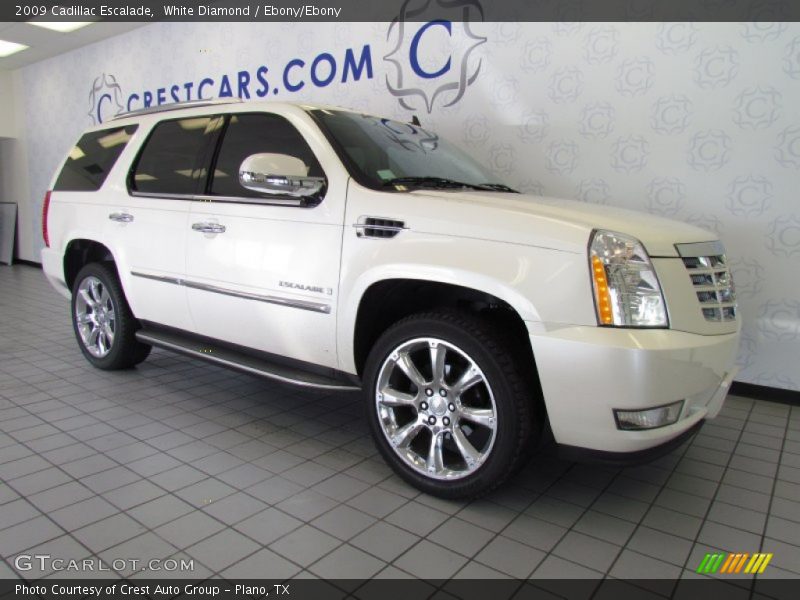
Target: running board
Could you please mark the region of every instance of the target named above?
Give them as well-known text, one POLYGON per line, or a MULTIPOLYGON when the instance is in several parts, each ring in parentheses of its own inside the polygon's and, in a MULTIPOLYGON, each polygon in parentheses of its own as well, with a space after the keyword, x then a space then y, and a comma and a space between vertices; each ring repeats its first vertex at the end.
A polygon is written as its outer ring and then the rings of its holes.
POLYGON ((170 331, 152 331, 147 329, 136 332, 136 339, 140 342, 180 353, 191 357, 198 358, 235 370, 288 384, 317 389, 340 391, 356 391, 361 389, 356 385, 331 377, 263 359, 232 349, 204 341, 199 341, 190 336, 170 331))

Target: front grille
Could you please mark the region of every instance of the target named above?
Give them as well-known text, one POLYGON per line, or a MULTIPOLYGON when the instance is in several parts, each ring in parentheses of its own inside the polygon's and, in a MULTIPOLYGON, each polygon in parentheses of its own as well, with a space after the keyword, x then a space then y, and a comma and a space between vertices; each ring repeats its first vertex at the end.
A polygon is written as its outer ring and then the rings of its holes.
POLYGON ((690 275, 703 316, 707 321, 718 322, 734 321, 736 317, 735 288, 726 261, 725 254, 708 256, 684 256, 682 260, 690 275))

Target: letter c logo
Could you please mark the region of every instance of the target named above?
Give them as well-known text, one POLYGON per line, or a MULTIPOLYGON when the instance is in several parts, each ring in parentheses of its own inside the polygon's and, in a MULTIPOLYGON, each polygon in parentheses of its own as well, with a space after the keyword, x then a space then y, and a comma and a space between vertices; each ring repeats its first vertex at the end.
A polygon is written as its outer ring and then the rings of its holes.
POLYGON ((422 69, 418 59, 419 44, 424 33, 430 28, 436 25, 444 27, 452 38, 452 22, 445 20, 434 20, 423 25, 414 36, 412 40, 409 55, 412 70, 421 78, 430 79, 440 77, 449 71, 451 67, 451 57, 449 57, 443 67, 437 71, 433 72, 429 72, 422 69))

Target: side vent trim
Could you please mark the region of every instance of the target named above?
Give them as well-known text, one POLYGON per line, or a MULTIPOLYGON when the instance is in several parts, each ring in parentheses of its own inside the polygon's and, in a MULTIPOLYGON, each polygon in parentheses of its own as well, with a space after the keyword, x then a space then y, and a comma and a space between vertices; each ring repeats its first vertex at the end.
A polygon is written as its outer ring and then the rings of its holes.
POLYGON ((356 228, 358 237, 366 237, 378 239, 385 239, 392 238, 402 231, 408 229, 403 221, 382 217, 361 216, 353 227, 356 228))

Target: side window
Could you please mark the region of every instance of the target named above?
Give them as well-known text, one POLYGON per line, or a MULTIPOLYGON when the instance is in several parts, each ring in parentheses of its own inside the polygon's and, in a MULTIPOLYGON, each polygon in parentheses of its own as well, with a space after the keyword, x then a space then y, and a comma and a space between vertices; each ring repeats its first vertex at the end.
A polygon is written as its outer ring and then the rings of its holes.
POLYGON ((70 151, 67 160, 54 185, 54 191, 95 191, 100 188, 136 129, 137 125, 130 125, 125 127, 121 127, 86 133, 70 151))
POLYGON ((291 123, 279 115, 263 114, 232 114, 221 145, 214 170, 210 191, 214 195, 258 198, 264 195, 245 189, 240 185, 238 175, 241 162, 250 155, 260 153, 274 153, 290 155, 303 161, 308 168, 307 176, 324 177, 323 172, 311 149, 303 137, 291 123))
POLYGON ((206 175, 205 159, 211 143, 215 140, 224 122, 223 117, 196 117, 160 122, 152 131, 138 159, 130 180, 131 189, 142 193, 163 194, 198 194, 198 186, 205 181, 206 175))

